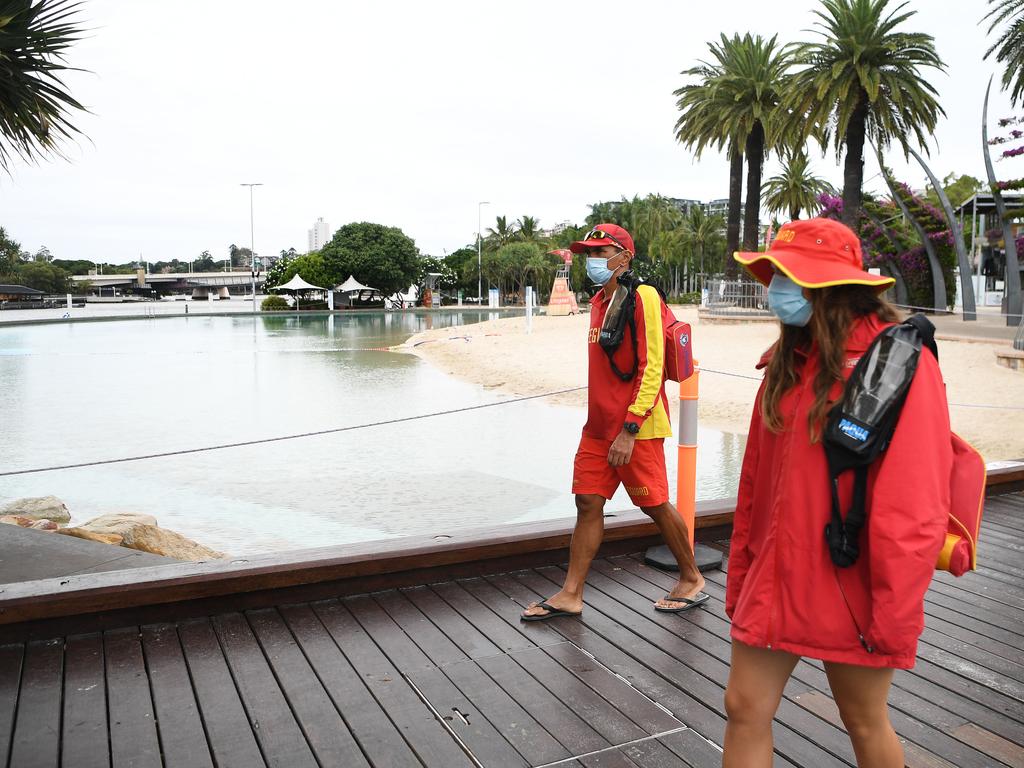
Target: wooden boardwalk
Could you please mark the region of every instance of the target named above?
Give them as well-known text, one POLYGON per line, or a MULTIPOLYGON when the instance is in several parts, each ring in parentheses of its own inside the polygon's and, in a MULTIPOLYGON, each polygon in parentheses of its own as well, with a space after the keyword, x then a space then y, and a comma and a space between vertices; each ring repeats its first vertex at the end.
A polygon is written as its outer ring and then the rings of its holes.
MULTIPOLYGON (((709 573, 710 607, 684 615, 657 614, 651 604, 673 584, 673 577, 644 565, 638 554, 599 559, 591 573, 583 618, 522 625, 517 618, 523 605, 557 591, 565 571, 549 566, 313 602, 298 603, 0 646, 0 760, 13 767, 167 766, 172 767, 437 766, 700 767, 720 766, 724 725, 723 692, 728 673, 729 625, 723 610, 725 573, 709 573)), ((893 723, 905 743, 908 766, 959 768, 1024 765, 1024 495, 989 497, 980 550, 981 571, 956 579, 939 575, 927 597, 927 622, 915 670, 897 673, 891 699, 893 723)), ((801 661, 786 691, 775 725, 776 765, 826 768, 856 764, 820 664, 801 661)))

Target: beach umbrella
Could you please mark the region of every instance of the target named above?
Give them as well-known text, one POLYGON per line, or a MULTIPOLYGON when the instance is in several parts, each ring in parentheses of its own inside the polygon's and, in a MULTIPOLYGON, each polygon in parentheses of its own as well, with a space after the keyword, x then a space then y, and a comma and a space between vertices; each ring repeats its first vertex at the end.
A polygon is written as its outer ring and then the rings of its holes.
POLYGON ((322 291, 327 290, 321 287, 313 285, 304 280, 299 274, 296 274, 286 283, 276 287, 272 290, 290 292, 295 296, 296 304, 296 309, 298 309, 299 297, 299 292, 313 290, 322 291))

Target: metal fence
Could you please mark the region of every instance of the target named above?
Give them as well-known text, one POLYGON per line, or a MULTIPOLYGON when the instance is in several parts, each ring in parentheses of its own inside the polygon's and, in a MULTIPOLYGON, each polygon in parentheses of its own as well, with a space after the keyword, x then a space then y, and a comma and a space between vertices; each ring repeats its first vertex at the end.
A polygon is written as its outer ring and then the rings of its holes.
POLYGON ((706 292, 702 299, 702 306, 707 313, 714 315, 745 316, 766 316, 771 314, 768 306, 767 289, 757 281, 712 279, 706 283, 706 292))

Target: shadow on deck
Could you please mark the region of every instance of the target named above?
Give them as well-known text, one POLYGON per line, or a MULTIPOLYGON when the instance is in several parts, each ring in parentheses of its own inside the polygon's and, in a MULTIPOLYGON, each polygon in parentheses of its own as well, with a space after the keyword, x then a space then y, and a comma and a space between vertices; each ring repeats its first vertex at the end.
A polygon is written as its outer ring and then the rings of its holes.
MULTIPOLYGON (((681 615, 657 614, 651 606, 675 582, 672 576, 644 565, 639 552, 644 536, 623 536, 591 570, 583 617, 526 625, 517 620, 522 607, 557 590, 565 573, 560 565, 539 561, 516 568, 513 553, 483 563, 477 575, 450 564, 421 569, 416 583, 386 586, 382 574, 360 575, 347 586, 266 586, 259 601, 225 594, 195 597, 153 606, 141 593, 119 607, 112 575, 89 576, 102 592, 88 616, 59 616, 61 609, 31 609, 31 587, 2 588, 0 649, 0 754, 10 766, 288 766, 439 766, 592 766, 718 766, 725 723, 723 701, 730 652, 729 627, 723 608, 725 573, 708 573, 709 607, 681 615)), ((1024 494, 989 497, 979 552, 980 570, 959 579, 939 574, 926 598, 927 622, 915 670, 897 673, 890 700, 893 723, 905 744, 908 766, 1024 766, 1024 494)), ((776 765, 826 767, 856 764, 819 662, 800 662, 785 694, 775 725, 776 765)), ((560 562, 565 550, 551 545, 549 561, 560 562)), ((644 531, 624 520, 616 530, 644 531)))

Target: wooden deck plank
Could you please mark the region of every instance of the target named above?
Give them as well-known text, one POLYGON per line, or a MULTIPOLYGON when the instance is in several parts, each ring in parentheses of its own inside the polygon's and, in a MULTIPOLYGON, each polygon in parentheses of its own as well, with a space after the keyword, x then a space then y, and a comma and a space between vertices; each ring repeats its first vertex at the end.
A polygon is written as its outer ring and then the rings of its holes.
POLYGON ((61 763, 69 768, 107 768, 110 764, 109 728, 107 716, 107 703, 103 641, 101 633, 72 636, 66 639, 64 653, 64 680, 61 763))
MULTIPOLYGON (((427 616, 403 594, 397 591, 388 591, 372 595, 378 607, 384 610, 389 618, 418 646, 423 654, 402 658, 403 662, 411 667, 413 657, 419 659, 418 663, 428 666, 438 665, 462 661, 469 658, 450 637, 446 636, 427 616)), ((355 614, 357 608, 370 618, 376 621, 378 615, 372 611, 365 598, 357 598, 347 604, 355 614)), ((378 643, 385 641, 394 633, 390 630, 380 636, 378 643)), ((404 671, 408 671, 407 667, 400 667, 404 671)))
POLYGON ((20 644, 0 645, 0 762, 6 763, 9 757, 17 708, 22 672, 22 665, 24 654, 24 645, 20 644))
POLYGON ((246 616, 303 733, 320 765, 370 766, 365 756, 287 627, 275 608, 248 612, 246 616))
MULTIPOLYGON (((612 745, 622 744, 682 726, 681 722, 675 720, 669 728, 661 727, 665 719, 673 720, 659 711, 661 718, 648 711, 652 718, 648 721, 637 711, 631 718, 624 711, 634 704, 642 706, 648 703, 627 685, 619 683, 617 704, 611 703, 590 685, 586 677, 577 676, 563 666, 561 662, 541 649, 528 649, 501 658, 512 658, 523 671, 512 669, 512 673, 523 677, 530 676, 568 709, 581 718, 612 745)), ((609 686, 618 682, 615 676, 598 667, 590 677, 604 677, 609 686)), ((587 659, 579 650, 573 650, 580 658, 587 659)))
POLYGON ((529 765, 541 765, 567 759, 573 755, 519 704, 516 699, 507 693, 473 661, 446 665, 442 671, 476 707, 529 765))
POLYGON ((401 594, 426 617, 430 620, 439 631, 460 649, 461 653, 470 658, 492 655, 503 652, 501 648, 439 596, 428 586, 401 589, 401 594))
POLYGON ((188 670, 180 645, 176 626, 172 624, 146 625, 141 628, 142 644, 146 659, 165 768, 212 768, 213 763, 188 670))
POLYGON ((712 744, 691 729, 690 729, 659 738, 659 742, 683 760, 685 764, 694 768, 720 768, 722 760, 722 749, 712 744))
MULTIPOLYGON (((497 613, 496 606, 489 605, 466 590, 470 583, 487 583, 480 579, 436 584, 431 585, 431 589, 443 599, 465 619, 476 627, 502 652, 510 652, 535 647, 536 643, 525 634, 516 630, 497 613)), ((509 598, 503 596, 502 603, 510 603, 509 598)), ((467 648, 463 647, 463 652, 468 654, 467 648)))
POLYGON ((279 608, 280 612, 316 673, 321 683, 369 760, 374 765, 401 768, 417 768, 422 765, 386 712, 367 689, 349 662, 308 605, 292 605, 279 608))
POLYGON ((178 623, 178 634, 206 732, 210 750, 218 768, 244 768, 265 766, 264 760, 214 630, 209 620, 201 619, 178 623))
POLYGON ((692 764, 684 760, 672 751, 660 741, 656 739, 651 739, 620 748, 620 752, 641 768, 691 768, 692 764))
POLYGON ((63 641, 59 640, 29 642, 25 649, 18 705, 11 746, 10 768, 51 768, 58 765, 60 750, 60 728, 62 697, 62 671, 63 641))
POLYGON ((381 650, 345 606, 338 601, 326 601, 313 604, 312 608, 361 678, 425 766, 451 766, 455 768, 470 768, 472 764, 453 739, 406 681, 392 662, 381 650))
POLYGON ((104 631, 104 655, 106 666, 107 694, 110 728, 111 761, 113 768, 145 768, 161 766, 161 753, 148 677, 138 627, 104 631))
POLYGON ((213 618, 213 625, 239 693, 268 766, 284 768, 315 768, 317 763, 307 741, 244 616, 238 613, 228 613, 213 618))
MULTIPOLYGON (((686 667, 679 667, 669 655, 661 649, 641 641, 630 631, 599 615, 588 616, 586 623, 573 619, 542 625, 591 654, 603 664, 630 682, 645 694, 665 706, 681 721, 720 744, 724 735, 724 715, 718 690, 686 667)), ((542 589, 547 590, 549 583, 538 575, 527 572, 489 576, 487 580, 506 593, 517 598, 519 606, 510 620, 519 623, 518 616, 524 607, 542 594, 528 584, 539 579, 542 589)))
POLYGON ((478 665, 510 696, 521 704, 536 722, 542 723, 557 740, 573 755, 581 755, 615 746, 616 740, 608 738, 560 700, 552 691, 528 674, 508 656, 496 656, 477 660, 478 665))
POLYGON ((439 670, 425 651, 431 651, 455 663, 468 660, 450 641, 441 644, 436 629, 411 603, 395 591, 396 600, 382 602, 402 615, 404 632, 399 630, 392 615, 385 611, 381 604, 367 596, 347 599, 343 603, 400 672, 406 675, 445 721, 448 726, 484 765, 525 765, 525 761, 463 693, 439 670))

